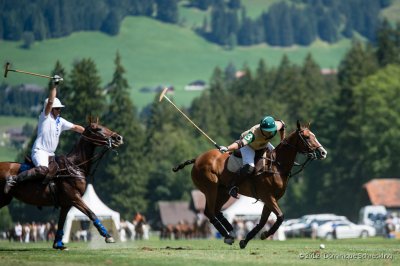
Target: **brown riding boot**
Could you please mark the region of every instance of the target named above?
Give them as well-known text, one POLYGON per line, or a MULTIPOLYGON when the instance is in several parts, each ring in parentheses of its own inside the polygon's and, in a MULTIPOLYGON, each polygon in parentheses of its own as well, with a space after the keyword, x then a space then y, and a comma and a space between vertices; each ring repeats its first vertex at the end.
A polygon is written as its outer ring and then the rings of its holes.
POLYGON ((230 185, 228 194, 233 197, 237 199, 238 199, 238 194, 239 190, 238 185, 240 185, 244 180, 252 175, 254 170, 254 167, 248 164, 246 164, 239 170, 237 176, 233 178, 233 179, 230 185))
POLYGON ((4 193, 7 194, 11 188, 19 183, 27 180, 31 180, 45 177, 49 171, 47 167, 43 166, 37 166, 39 167, 32 168, 26 171, 20 173, 19 175, 15 176, 9 176, 6 181, 6 184, 4 188, 4 193))

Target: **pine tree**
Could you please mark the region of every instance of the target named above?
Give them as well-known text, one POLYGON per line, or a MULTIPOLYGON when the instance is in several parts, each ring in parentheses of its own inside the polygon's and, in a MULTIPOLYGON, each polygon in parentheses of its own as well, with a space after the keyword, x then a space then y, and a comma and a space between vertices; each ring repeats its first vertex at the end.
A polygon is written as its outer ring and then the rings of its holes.
POLYGON ((362 179, 367 173, 365 171, 365 152, 360 148, 363 147, 360 137, 360 125, 354 122, 357 114, 355 103, 354 89, 362 80, 376 71, 376 61, 371 49, 364 49, 360 43, 354 43, 352 47, 340 64, 338 73, 340 88, 338 97, 332 109, 334 113, 334 120, 336 125, 329 134, 332 138, 330 142, 330 164, 326 166, 327 168, 326 174, 322 177, 325 181, 324 186, 323 195, 319 195, 321 205, 334 211, 340 211, 349 217, 354 217, 354 211, 360 206, 348 207, 348 201, 354 201, 355 191, 361 191, 362 179))
POLYGON ((101 167, 95 179, 97 190, 102 199, 108 202, 110 206, 120 211, 122 216, 126 219, 132 218, 133 211, 140 212, 145 212, 147 206, 147 202, 145 197, 147 178, 145 173, 146 167, 146 163, 141 160, 142 156, 142 149, 145 137, 143 127, 139 121, 136 109, 131 100, 129 94, 129 86, 127 81, 124 77, 125 71, 121 63, 121 58, 118 52, 115 61, 115 71, 111 83, 107 85, 110 103, 102 120, 102 124, 124 137, 124 144, 117 149, 118 157, 111 153, 101 164, 101 167))
MULTIPOLYGON (((87 120, 89 117, 98 118, 102 117, 106 104, 104 92, 100 85, 101 81, 97 71, 96 65, 92 59, 82 59, 74 64, 72 71, 67 78, 64 77, 65 82, 59 89, 59 95, 62 102, 66 107, 63 111, 62 116, 72 123, 80 125, 84 127, 88 124, 87 120)), ((60 140, 60 147, 64 154, 65 153, 69 152, 80 136, 74 132, 68 131, 60 140)))

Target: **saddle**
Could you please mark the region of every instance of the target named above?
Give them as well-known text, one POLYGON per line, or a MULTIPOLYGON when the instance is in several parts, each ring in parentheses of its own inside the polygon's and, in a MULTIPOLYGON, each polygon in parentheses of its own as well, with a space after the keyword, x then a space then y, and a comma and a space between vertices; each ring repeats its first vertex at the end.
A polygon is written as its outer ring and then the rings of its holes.
MULTIPOLYGON (((49 156, 49 165, 48 167, 49 171, 47 175, 46 174, 46 178, 52 179, 55 175, 56 176, 57 171, 59 168, 59 164, 58 164, 60 157, 58 156, 49 156)), ((26 171, 35 167, 35 165, 34 165, 30 155, 26 155, 28 156, 25 156, 24 161, 25 162, 21 163, 20 170, 19 168, 18 174, 22 172, 26 171)))
MULTIPOLYGON (((265 149, 259 150, 255 152, 255 156, 254 160, 255 164, 254 176, 257 176, 261 174, 266 172, 271 173, 273 173, 272 168, 272 164, 275 160, 274 155, 274 151, 269 151, 266 147, 265 149)), ((228 159, 227 168, 230 172, 235 173, 237 173, 242 166, 243 166, 242 155, 240 150, 235 150, 230 156, 228 159)))

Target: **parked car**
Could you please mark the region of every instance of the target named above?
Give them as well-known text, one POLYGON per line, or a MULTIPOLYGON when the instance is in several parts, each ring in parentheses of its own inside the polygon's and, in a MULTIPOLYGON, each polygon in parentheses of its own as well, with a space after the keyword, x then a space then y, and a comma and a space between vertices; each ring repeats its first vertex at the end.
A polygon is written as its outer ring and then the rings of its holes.
POLYGON ((373 226, 376 230, 377 235, 384 235, 385 233, 385 221, 388 214, 387 210, 386 210, 385 206, 379 205, 368 205, 361 208, 359 214, 359 219, 358 223, 373 226))
POLYGON ((361 225, 355 224, 347 220, 343 220, 339 221, 330 221, 323 224, 318 227, 317 232, 317 237, 329 240, 332 239, 357 238, 362 238, 371 237, 376 235, 376 230, 374 227, 367 225, 361 225))
POLYGON ((309 215, 305 215, 300 218, 297 222, 293 223, 292 222, 289 226, 285 226, 285 233, 286 237, 311 237, 312 231, 312 224, 315 223, 319 226, 320 225, 329 221, 334 221, 347 220, 347 218, 343 216, 339 216, 334 214, 311 214, 309 215))
MULTIPOLYGON (((290 238, 291 237, 295 237, 299 235, 299 231, 297 230, 300 224, 301 219, 288 219, 290 220, 285 220, 282 224, 282 226, 284 230, 285 236, 290 238)), ((302 224, 301 227, 303 227, 302 224)))

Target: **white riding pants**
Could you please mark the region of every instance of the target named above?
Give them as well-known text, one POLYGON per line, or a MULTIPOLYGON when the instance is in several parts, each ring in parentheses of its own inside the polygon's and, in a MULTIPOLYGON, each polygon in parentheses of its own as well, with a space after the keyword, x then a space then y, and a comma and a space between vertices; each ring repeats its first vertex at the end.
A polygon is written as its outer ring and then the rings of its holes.
MULTIPOLYGON (((255 150, 251 147, 248 144, 240 149, 242 156, 243 165, 249 164, 251 166, 255 167, 254 160, 255 154, 255 150)), ((267 146, 268 150, 271 151, 275 148, 271 143, 268 143, 267 146)))
POLYGON ((43 166, 48 167, 49 165, 49 156, 53 156, 53 154, 51 154, 45 151, 37 149, 33 149, 32 152, 31 156, 33 164, 36 166, 34 167, 43 166))

